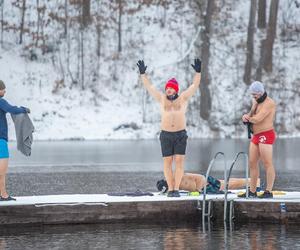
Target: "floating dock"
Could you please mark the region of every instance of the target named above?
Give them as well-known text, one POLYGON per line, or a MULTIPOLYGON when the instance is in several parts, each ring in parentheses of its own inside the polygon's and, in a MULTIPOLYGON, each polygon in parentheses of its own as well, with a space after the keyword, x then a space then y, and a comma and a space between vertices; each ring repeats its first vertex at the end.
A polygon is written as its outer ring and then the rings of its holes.
MULTIPOLYGON (((201 221, 203 195, 191 196, 184 195, 178 198, 170 198, 158 193, 153 193, 153 196, 139 196, 135 197, 127 196, 110 196, 106 194, 53 195, 39 196, 16 197, 17 201, 0 201, 0 222, 2 225, 7 224, 61 224, 96 223, 133 222, 142 222, 161 223, 179 221, 201 221)), ((228 207, 231 206, 235 222, 242 222, 248 221, 255 222, 261 222, 266 221, 274 223, 300 223, 300 192, 285 192, 276 196, 272 199, 266 199, 252 198, 246 199, 237 197, 237 193, 232 193, 228 194, 228 207)), ((224 195, 206 195, 206 202, 211 202, 211 219, 219 221, 223 221, 224 195)))

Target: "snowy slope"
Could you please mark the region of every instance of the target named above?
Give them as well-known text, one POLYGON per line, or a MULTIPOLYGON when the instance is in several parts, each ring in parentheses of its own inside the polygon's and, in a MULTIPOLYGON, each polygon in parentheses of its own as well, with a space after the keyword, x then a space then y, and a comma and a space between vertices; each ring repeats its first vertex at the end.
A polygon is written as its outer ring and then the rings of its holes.
MULTIPOLYGON (((76 25, 70 27, 70 54, 66 39, 61 37, 62 27, 53 22, 44 29, 51 35, 50 41, 58 48, 53 52, 40 56, 37 61, 30 61, 23 46, 29 43, 30 38, 25 36, 23 45, 17 45, 18 35, 11 32, 5 32, 3 48, 0 48, 0 79, 4 80, 7 86, 7 100, 13 104, 27 106, 32 110, 31 116, 36 128, 35 138, 40 140, 51 139, 136 139, 157 137, 159 130, 159 107, 144 90, 139 80, 135 61, 141 58, 145 60, 151 80, 158 89, 163 90, 164 83, 171 77, 176 77, 182 90, 191 83, 194 73, 189 63, 197 56, 201 56, 194 44, 200 37, 199 17, 193 4, 178 1, 165 9, 161 6, 152 5, 144 6, 137 12, 123 15, 122 30, 122 53, 117 53, 117 33, 115 29, 103 30, 100 59, 96 57, 96 36, 95 27, 92 23, 84 32, 85 56, 84 54, 86 87, 83 91, 78 85, 72 85, 70 75, 67 70, 67 59, 69 55, 70 70, 78 82, 80 77, 76 78, 79 63, 77 38, 79 33, 76 25), (61 60, 65 74, 65 87, 53 93, 55 81, 61 79, 62 75, 58 60, 61 60), (134 123, 133 128, 125 126, 134 123)), ((212 98, 212 113, 209 121, 202 120, 199 115, 199 92, 193 97, 187 114, 188 120, 188 129, 190 137, 246 137, 246 131, 239 119, 250 103, 246 85, 242 82, 245 60, 245 51, 250 1, 226 2, 214 17, 212 25, 210 72, 212 79, 210 87, 212 98)), ((276 100, 278 111, 275 124, 279 136, 300 136, 300 126, 299 94, 300 84, 300 8, 295 7, 294 1, 280 1, 277 36, 274 46, 274 70, 272 74, 262 76, 268 92, 276 100)), ((18 24, 20 11, 6 3, 5 10, 6 20, 18 24)), ((27 11, 27 21, 36 19, 34 8, 35 1, 28 1, 32 8, 27 11)), ((259 37, 256 32, 255 56, 257 62, 259 54, 259 37)), ((52 10, 59 1, 45 1, 48 9, 52 10)), ((109 12, 105 4, 101 7, 105 16, 117 15, 109 12)), ((14 132, 10 121, 10 138, 14 139, 14 132)), ((92 12, 96 13, 98 7, 94 2, 92 12)), ((70 13, 76 13, 76 9, 70 9, 70 13)))

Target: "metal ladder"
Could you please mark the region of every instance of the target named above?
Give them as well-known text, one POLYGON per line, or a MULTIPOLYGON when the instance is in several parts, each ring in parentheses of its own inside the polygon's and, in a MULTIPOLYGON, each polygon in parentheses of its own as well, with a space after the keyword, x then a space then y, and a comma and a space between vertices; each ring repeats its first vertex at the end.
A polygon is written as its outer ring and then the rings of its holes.
MULTIPOLYGON (((237 153, 231 165, 228 173, 227 178, 224 178, 225 184, 224 182, 225 188, 224 207, 224 222, 228 221, 227 220, 227 213, 228 197, 228 193, 229 181, 232 171, 232 170, 236 163, 239 157, 243 155, 244 156, 245 164, 244 162, 245 167, 246 185, 246 198, 248 198, 249 193, 248 186, 249 188, 248 179, 249 175, 248 162, 248 157, 247 153, 243 152, 238 152, 240 153, 237 153)), ((230 222, 232 221, 233 217, 233 200, 230 201, 229 216, 230 222)))
MULTIPOLYGON (((211 200, 209 200, 208 204, 207 213, 206 210, 206 185, 205 185, 203 189, 203 193, 202 208, 202 222, 204 227, 205 225, 205 217, 209 218, 207 219, 209 220, 211 216, 211 200)), ((225 154, 222 152, 217 152, 214 157, 211 161, 207 170, 206 175, 206 183, 208 182, 208 177, 213 166, 215 162, 215 161, 219 155, 223 157, 224 161, 224 175, 225 185, 226 183, 226 177, 227 171, 225 154)))

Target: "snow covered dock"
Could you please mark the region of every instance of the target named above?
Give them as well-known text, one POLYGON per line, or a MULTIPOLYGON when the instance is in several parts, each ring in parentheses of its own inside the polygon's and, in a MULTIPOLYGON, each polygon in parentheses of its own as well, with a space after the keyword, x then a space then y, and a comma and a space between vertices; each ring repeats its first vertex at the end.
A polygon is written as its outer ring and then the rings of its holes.
MULTIPOLYGON (((82 194, 16 197, 17 201, 0 202, 0 224, 58 224, 81 223, 106 223, 117 222, 140 221, 155 223, 162 223, 170 221, 201 221, 201 207, 203 196, 184 196, 177 198, 170 198, 155 192, 153 196, 140 196, 136 197, 122 196, 110 196, 106 194, 82 194)), ((273 199, 247 199, 237 198, 236 192, 228 194, 228 202, 233 204, 234 215, 237 222, 248 221, 263 221, 291 223, 300 222, 300 192, 283 192, 275 195, 273 199)), ((223 214, 224 195, 207 195, 207 200, 212 201, 212 215, 215 220, 223 220, 223 214)))

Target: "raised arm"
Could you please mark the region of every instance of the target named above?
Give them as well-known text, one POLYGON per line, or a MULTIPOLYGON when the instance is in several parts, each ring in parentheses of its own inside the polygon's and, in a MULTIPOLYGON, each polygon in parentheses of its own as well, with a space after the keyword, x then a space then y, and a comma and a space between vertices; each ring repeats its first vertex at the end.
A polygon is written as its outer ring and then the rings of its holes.
POLYGON ((147 68, 145 65, 143 60, 139 60, 137 64, 137 65, 139 69, 142 81, 144 86, 152 97, 159 102, 161 101, 162 97, 162 93, 160 92, 153 86, 145 73, 147 68))
POLYGON ((6 112, 8 113, 15 114, 26 113, 28 112, 26 108, 22 107, 13 106, 8 103, 7 101, 2 98, 0 98, 0 109, 1 109, 6 112))
POLYGON ((194 62, 194 66, 192 63, 191 67, 192 66, 196 72, 194 77, 192 85, 188 87, 185 91, 182 92, 181 96, 185 99, 187 100, 193 96, 199 87, 200 86, 201 76, 201 63, 200 59, 195 59, 194 62))

